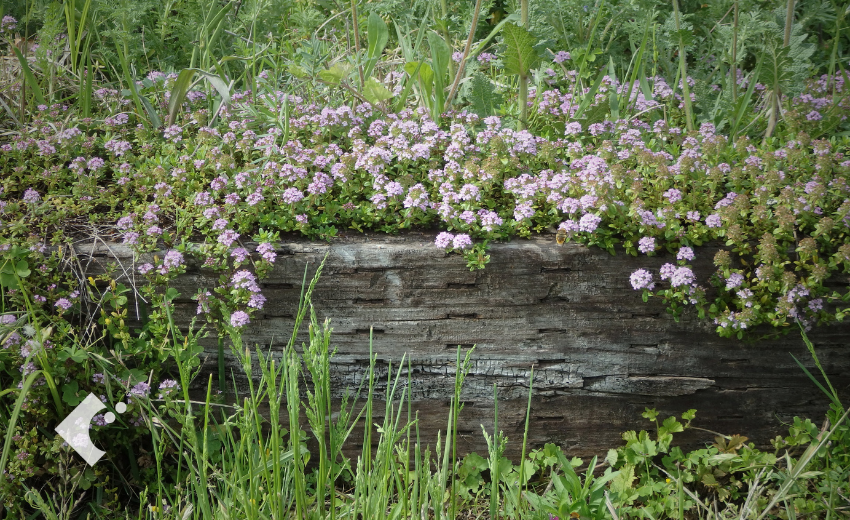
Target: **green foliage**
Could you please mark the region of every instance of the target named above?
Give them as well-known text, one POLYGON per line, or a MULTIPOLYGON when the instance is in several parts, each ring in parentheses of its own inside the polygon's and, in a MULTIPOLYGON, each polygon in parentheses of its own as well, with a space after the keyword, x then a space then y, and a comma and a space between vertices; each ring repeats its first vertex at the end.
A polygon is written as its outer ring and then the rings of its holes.
POLYGON ((535 40, 531 34, 527 30, 512 23, 508 23, 503 28, 505 51, 503 61, 506 72, 524 77, 529 75, 532 69, 536 67, 539 61, 539 56, 534 48, 535 40))
POLYGON ((781 92, 786 96, 793 96, 802 92, 804 88, 806 79, 811 76, 812 63, 809 58, 814 54, 815 44, 805 42, 809 35, 802 32, 801 24, 793 24, 790 41, 787 47, 783 44, 783 34, 784 12, 776 12, 776 17, 767 23, 764 40, 761 45, 763 64, 761 70, 760 81, 766 85, 771 91, 781 92))
POLYGON ((462 95, 470 105, 469 108, 480 117, 483 118, 494 115, 497 109, 502 103, 502 96, 496 90, 496 88, 492 81, 483 74, 476 72, 472 76, 461 91, 462 95))

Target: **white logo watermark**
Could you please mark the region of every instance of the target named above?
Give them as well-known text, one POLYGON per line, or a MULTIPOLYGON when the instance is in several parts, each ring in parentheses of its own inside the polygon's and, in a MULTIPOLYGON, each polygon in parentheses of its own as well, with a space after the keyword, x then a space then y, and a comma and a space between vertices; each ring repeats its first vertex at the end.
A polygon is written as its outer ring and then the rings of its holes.
MULTIPOLYGON (((91 440, 89 433, 93 417, 106 407, 92 392, 54 429, 91 467, 95 464, 104 456, 105 452, 95 447, 91 440)), ((111 412, 107 412, 104 416, 105 423, 112 423, 115 419, 115 415, 111 412)), ((124 413, 127 407, 125 403, 119 402, 115 408, 118 413, 124 413)))

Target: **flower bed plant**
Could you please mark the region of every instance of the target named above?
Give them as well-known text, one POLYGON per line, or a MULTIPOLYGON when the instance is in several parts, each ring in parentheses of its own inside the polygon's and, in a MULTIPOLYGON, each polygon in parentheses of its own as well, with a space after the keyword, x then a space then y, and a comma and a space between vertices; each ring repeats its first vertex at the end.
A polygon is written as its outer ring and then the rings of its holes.
MULTIPOLYGON (((45 247, 86 236, 84 225, 142 251, 164 251, 160 260, 135 267, 150 292, 181 272, 187 254, 222 274, 221 283, 196 295, 200 311, 214 311, 235 324, 245 324, 264 301, 255 282, 275 260, 274 242, 281 232, 298 231, 307 237, 330 239, 339 232, 373 230, 390 233, 413 228, 444 229, 434 245, 463 254, 472 268, 486 265, 486 243, 555 229, 566 239, 632 255, 669 253, 677 258, 656 274, 637 270, 630 280, 633 288, 665 300, 676 317, 687 307, 716 323, 719 335, 743 337, 745 332, 764 324, 780 329, 799 319, 806 325, 844 318, 846 292, 828 288, 831 279, 850 268, 847 140, 810 140, 803 129, 786 142, 771 140, 757 146, 745 136, 733 142, 706 123, 690 134, 655 114, 612 122, 569 122, 573 109, 567 88, 542 92, 537 97, 537 124, 547 129, 564 127, 564 137, 546 138, 504 127, 498 115, 482 119, 468 111, 449 115, 438 125, 421 108, 384 116, 368 104, 328 108, 272 89, 234 95, 231 105, 221 107, 212 127, 202 94, 190 97, 182 121, 159 132, 132 123, 116 91, 98 90, 102 119, 77 121, 60 106, 43 107, 31 130, 3 146, 4 202, 7 265, 48 261, 45 247), (690 263, 703 243, 722 240, 726 248, 715 256, 716 272, 694 273, 690 263), (252 112, 258 105, 282 119, 274 126, 252 112), (250 240, 258 244, 252 252, 245 247, 250 240)), ((64 313, 82 288, 52 281, 34 297, 35 304, 64 313)), ((156 74, 144 93, 165 102, 173 80, 156 74)), ((55 279, 56 254, 51 263, 39 268, 55 279)), ((664 97, 663 80, 649 79, 664 97)), ((620 87, 603 82, 598 92, 620 87)), ((814 82, 813 93, 825 84, 814 82)))

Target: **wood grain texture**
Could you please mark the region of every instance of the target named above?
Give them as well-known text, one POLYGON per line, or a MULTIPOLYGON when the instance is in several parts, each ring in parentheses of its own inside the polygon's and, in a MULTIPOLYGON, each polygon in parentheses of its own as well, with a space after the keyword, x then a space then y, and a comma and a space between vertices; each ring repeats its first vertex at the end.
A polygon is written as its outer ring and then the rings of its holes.
MULTIPOLYGON (((485 270, 469 271, 460 255, 448 255, 432 245, 435 234, 410 233, 398 236, 364 235, 337 238, 330 243, 283 239, 273 273, 260 284, 268 302, 244 330, 244 342, 279 352, 291 333, 305 269, 309 280, 326 253, 330 254, 312 300, 321 319, 330 318, 337 355, 333 361, 334 391, 338 397, 346 387, 357 389, 367 372, 370 326, 373 331, 373 350, 379 358, 376 397, 384 396, 388 364, 396 367, 406 353, 411 362, 412 393, 419 416, 421 438, 435 444, 438 430, 445 430, 454 378, 456 349, 476 346, 462 396, 464 407, 460 422, 459 450, 486 452, 481 426, 493 430, 493 384, 499 389, 499 424, 509 438, 508 455, 517 459, 521 446, 530 367, 536 367, 529 437, 530 448, 554 441, 576 456, 598 454, 621 443, 620 433, 632 429, 654 429, 640 414, 647 407, 657 408, 664 417, 696 408, 695 426, 727 434, 742 434, 761 444, 788 430, 781 425, 797 414, 821 422, 828 402, 793 361, 789 352, 809 366, 814 366, 800 336, 794 332, 778 340, 750 343, 717 337, 711 324, 687 312, 677 324, 657 299, 645 304, 629 284, 629 274, 640 267, 656 269, 671 258, 612 256, 599 249, 570 244, 558 247, 551 236, 491 245, 491 260, 485 270)), ((850 324, 818 328, 811 335, 824 368, 837 388, 846 396, 850 387, 850 324)), ((213 287, 218 275, 193 265, 173 284, 182 294, 175 309, 179 325, 187 326, 196 309, 189 299, 201 287, 213 287)), ((77 247, 94 274, 116 259, 131 272, 132 254, 124 246, 77 247)), ((694 268, 701 284, 707 282, 715 249, 701 248, 694 268)), ((678 437, 690 447, 714 440, 711 434, 692 430, 678 437)), ((206 338, 205 374, 216 371, 215 338, 206 338)), ((305 327, 297 342, 307 341, 305 327)), ((353 446, 359 446, 360 437, 352 437, 353 446)))

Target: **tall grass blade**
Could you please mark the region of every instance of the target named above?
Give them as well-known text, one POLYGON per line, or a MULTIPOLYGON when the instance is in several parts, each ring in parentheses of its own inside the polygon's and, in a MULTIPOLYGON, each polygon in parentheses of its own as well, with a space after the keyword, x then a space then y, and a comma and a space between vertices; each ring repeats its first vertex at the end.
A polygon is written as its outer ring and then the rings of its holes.
POLYGON ((24 76, 26 84, 28 85, 36 100, 37 104, 41 105, 45 105, 47 104, 41 88, 36 80, 36 79, 29 66, 28 62, 19 49, 15 45, 11 45, 10 47, 20 63, 24 76))
MULTIPOLYGON (((0 488, 5 478, 5 470, 12 442, 12 439, 15 435, 15 426, 26 396, 30 388, 38 376, 42 374, 42 370, 36 370, 27 376, 23 383, 6 427, 6 433, 2 453, 0 456, 0 488)), ((3 502, 0 500, 0 513, 2 513, 3 506, 3 502)))
POLYGON ((694 131, 694 124, 693 111, 690 96, 689 87, 687 79, 687 72, 686 49, 683 32, 680 25, 680 14, 678 0, 673 0, 676 30, 678 34, 679 46, 679 64, 685 108, 686 120, 686 126, 688 131, 694 131))
POLYGON ((533 390, 534 374, 534 365, 532 365, 529 378, 529 388, 525 422, 522 447, 520 461, 520 465, 519 480, 517 490, 516 505, 522 504, 521 497, 523 490, 525 487, 528 476, 525 475, 525 458, 530 420, 530 414, 533 390))
POLYGON ((824 446, 850 413, 848 409, 835 423, 830 431, 825 434, 821 433, 818 438, 819 443, 810 445, 790 470, 789 474, 762 512, 755 520, 760 520, 766 516, 779 501, 788 498, 788 492, 801 476, 811 460, 818 452, 824 446))

